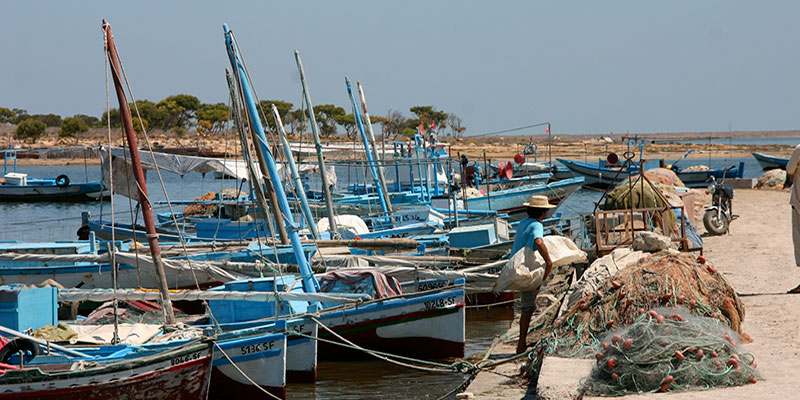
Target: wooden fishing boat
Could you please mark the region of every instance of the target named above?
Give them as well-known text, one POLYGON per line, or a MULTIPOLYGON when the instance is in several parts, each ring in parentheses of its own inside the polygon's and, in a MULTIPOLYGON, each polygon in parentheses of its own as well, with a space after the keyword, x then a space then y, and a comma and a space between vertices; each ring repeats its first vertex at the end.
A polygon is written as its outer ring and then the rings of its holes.
MULTIPOLYGON (((420 294, 409 294, 397 298, 375 300, 352 308, 320 312, 319 320, 328 328, 350 341, 365 348, 404 356, 430 358, 463 357, 465 350, 465 294, 462 286, 451 286, 420 294)), ((364 352, 326 342, 319 342, 319 358, 324 359, 340 359, 356 355, 365 356, 364 352)), ((339 342, 338 338, 325 329, 320 329, 318 337, 339 342)), ((456 285, 463 285, 463 281, 458 281, 456 285)))
POLYGON ((190 400, 207 398, 211 372, 213 344, 209 341, 196 342, 136 358, 96 362, 77 361, 55 364, 30 365, 17 369, 6 369, 4 374, 0 376, 0 399, 71 399, 80 400, 141 399, 190 400))
MULTIPOLYGON (((581 186, 585 182, 581 176, 557 181, 545 184, 530 185, 494 192, 481 196, 468 198, 466 207, 471 211, 476 210, 491 210, 501 213, 507 214, 511 221, 524 219, 526 206, 522 205, 534 194, 547 195, 550 204, 558 205, 581 186)), ((442 208, 451 208, 449 199, 445 197, 433 198, 433 205, 442 208)), ((554 212, 555 208, 549 212, 548 218, 554 212)), ((465 208, 459 204, 459 209, 465 208)), ((460 204, 464 201, 459 199, 460 204)))
MULTIPOLYGON (((465 349, 465 292, 463 288, 464 280, 456 280, 455 286, 435 286, 428 292, 404 294, 382 299, 377 293, 375 280, 364 279, 365 284, 357 285, 358 293, 368 293, 376 299, 353 306, 337 306, 323 304, 323 308, 313 315, 326 327, 361 347, 405 356, 430 358, 463 357, 465 349)), ((235 319, 231 322, 263 321, 274 316, 275 304, 267 302, 232 302, 223 300, 208 302, 215 316, 235 319)), ((346 359, 355 355, 364 356, 363 352, 321 341, 317 345, 320 359, 346 359)), ((230 282, 222 290, 248 291, 270 289, 273 278, 261 278, 230 282)), ((304 302, 282 302, 279 313, 302 315, 309 310, 304 302)), ((347 288, 349 284, 331 286, 338 288, 326 294, 356 293, 347 288)), ((318 328, 318 337, 341 342, 326 329, 318 328)), ((281 287, 291 287, 295 277, 283 274, 281 287)), ((301 287, 295 285, 292 291, 302 291, 301 287)), ((290 349, 289 358, 294 358, 290 349)))
MULTIPOLYGON (((577 175, 584 177, 585 181, 584 185, 589 187, 606 188, 617 184, 627 179, 631 176, 638 175, 638 169, 634 166, 629 166, 624 169, 621 167, 610 167, 599 165, 585 163, 566 159, 556 159, 577 175)), ((706 186, 712 176, 716 179, 720 179, 724 174, 729 178, 740 178, 743 176, 744 162, 735 167, 726 173, 724 169, 692 170, 680 170, 676 171, 677 176, 682 180, 687 187, 702 187, 706 186)), ((645 169, 657 166, 657 160, 653 160, 645 165, 645 169)))
POLYGON ((788 158, 783 158, 775 156, 757 152, 752 152, 753 157, 758 161, 763 170, 778 169, 786 169, 786 166, 789 160, 788 158))
POLYGON ((24 173, 18 173, 16 168, 17 150, 13 149, 1 150, 4 161, 4 175, 0 180, 0 202, 72 202, 91 201, 107 198, 111 193, 103 187, 101 181, 94 181, 82 183, 72 183, 67 175, 63 174, 55 178, 38 179, 29 177, 24 173), (12 161, 11 166, 12 172, 9 172, 9 161, 12 161))

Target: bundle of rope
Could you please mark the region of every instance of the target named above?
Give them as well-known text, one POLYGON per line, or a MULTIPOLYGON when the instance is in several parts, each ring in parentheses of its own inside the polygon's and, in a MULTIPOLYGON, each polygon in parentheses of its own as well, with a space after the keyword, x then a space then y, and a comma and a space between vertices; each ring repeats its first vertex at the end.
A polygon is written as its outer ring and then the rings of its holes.
POLYGON ((737 386, 757 382, 760 377, 756 369, 757 365, 752 354, 742 352, 734 338, 735 333, 718 319, 692 316, 689 310, 683 307, 654 309, 642 314, 631 324, 620 330, 608 333, 595 351, 597 362, 590 376, 582 382, 582 388, 587 394, 601 396, 615 396, 633 393, 702 390, 718 387, 737 386))

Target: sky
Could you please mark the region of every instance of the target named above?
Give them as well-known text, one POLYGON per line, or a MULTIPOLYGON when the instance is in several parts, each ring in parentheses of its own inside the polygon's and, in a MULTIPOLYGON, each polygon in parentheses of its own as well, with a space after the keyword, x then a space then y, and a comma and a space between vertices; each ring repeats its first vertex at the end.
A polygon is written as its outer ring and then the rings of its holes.
MULTIPOLYGON (((333 103, 350 111, 344 77, 363 83, 371 115, 383 115, 395 109, 410 117, 409 107, 427 104, 462 118, 468 136, 550 121, 554 134, 581 134, 738 131, 800 129, 800 39, 800 1, 695 1, 644 2, 640 1, 278 1, 40 1, 3 1, 0 18, 0 107, 26 109, 30 114, 101 115, 106 109, 106 86, 101 19, 108 19, 135 98, 159 101, 173 94, 192 94, 205 103, 228 102, 224 70, 228 65, 221 24, 227 23, 235 34, 260 99, 280 99, 300 105, 301 91, 293 51, 300 50, 314 105, 333 103)), ((522 134, 544 134, 543 127, 516 132, 522 134)), ((117 102, 111 90, 112 108, 117 102)))

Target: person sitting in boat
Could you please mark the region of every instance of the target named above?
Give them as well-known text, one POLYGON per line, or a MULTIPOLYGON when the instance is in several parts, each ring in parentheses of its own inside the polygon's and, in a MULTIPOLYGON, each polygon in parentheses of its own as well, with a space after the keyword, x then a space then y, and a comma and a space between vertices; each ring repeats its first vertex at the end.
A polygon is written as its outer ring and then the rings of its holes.
MULTIPOLYGON (((546 281, 553 268, 553 264, 543 240, 544 232, 543 220, 548 210, 557 207, 549 203, 547 196, 539 195, 532 195, 529 202, 523 204, 527 207, 527 217, 520 222, 517 228, 511 255, 515 254, 524 247, 529 247, 534 251, 538 250, 546 265, 542 281, 546 281)), ((535 309, 535 301, 539 290, 520 292, 521 307, 519 339, 516 350, 517 355, 523 352, 527 349, 527 334, 531 318, 535 309)))

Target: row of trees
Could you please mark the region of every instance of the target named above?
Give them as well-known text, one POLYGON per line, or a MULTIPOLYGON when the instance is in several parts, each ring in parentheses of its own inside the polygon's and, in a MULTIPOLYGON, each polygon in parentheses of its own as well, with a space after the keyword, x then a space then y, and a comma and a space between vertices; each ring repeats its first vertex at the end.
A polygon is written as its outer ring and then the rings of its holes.
MULTIPOLYGON (((140 100, 130 104, 133 115, 134 128, 140 132, 142 128, 150 130, 172 131, 181 136, 191 129, 205 135, 222 132, 231 120, 230 108, 225 103, 207 104, 201 103, 197 97, 180 93, 155 103, 149 100, 140 100)), ((26 110, 0 107, 0 124, 7 123, 17 125, 17 137, 23 139, 35 139, 43 135, 47 127, 60 127, 60 137, 71 137, 79 133, 86 132, 91 128, 102 128, 107 126, 110 119, 112 128, 121 128, 119 109, 113 109, 103 113, 101 118, 80 114, 65 118, 52 114, 28 114, 26 110)), ((383 134, 413 136, 417 126, 422 125, 426 129, 433 126, 442 134, 460 137, 466 129, 458 116, 436 109, 432 106, 416 106, 409 109, 413 116, 407 117, 397 110, 390 110, 386 116, 371 116, 372 123, 381 125, 383 134)), ((272 103, 276 106, 288 131, 292 133, 308 132, 309 124, 305 107, 297 108, 290 102, 278 100, 261 100, 260 105, 263 111, 262 122, 271 130, 276 128, 271 111, 272 103)), ((349 137, 355 137, 358 129, 353 113, 347 113, 344 108, 329 104, 315 106, 314 113, 322 136, 334 136, 337 132, 337 127, 341 127, 349 137)))

